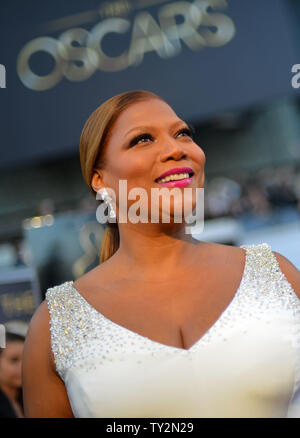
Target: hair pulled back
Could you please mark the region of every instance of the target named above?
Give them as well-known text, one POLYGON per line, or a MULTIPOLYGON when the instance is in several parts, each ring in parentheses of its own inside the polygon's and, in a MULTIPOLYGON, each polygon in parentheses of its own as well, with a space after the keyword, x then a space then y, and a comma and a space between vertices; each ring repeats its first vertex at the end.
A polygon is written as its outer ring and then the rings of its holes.
MULTIPOLYGON (((80 139, 80 161, 83 177, 91 193, 96 197, 96 193, 91 184, 95 168, 102 170, 105 166, 105 158, 103 154, 104 147, 109 133, 118 117, 122 112, 132 104, 138 102, 153 98, 162 99, 154 93, 143 90, 133 90, 116 95, 103 103, 90 115, 83 128, 80 139)), ((117 222, 113 223, 108 222, 102 239, 99 258, 101 264, 113 255, 119 247, 119 231, 117 222)))

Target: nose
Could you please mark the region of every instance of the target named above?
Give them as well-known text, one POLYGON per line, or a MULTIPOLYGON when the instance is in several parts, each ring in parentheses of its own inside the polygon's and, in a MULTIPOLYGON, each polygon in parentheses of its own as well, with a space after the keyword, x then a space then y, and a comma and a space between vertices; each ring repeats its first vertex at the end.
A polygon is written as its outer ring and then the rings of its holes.
POLYGON ((169 140, 165 140, 164 145, 162 148, 161 155, 161 160, 162 162, 173 159, 177 161, 178 160, 186 158, 187 155, 185 150, 184 145, 174 139, 167 139, 169 140))

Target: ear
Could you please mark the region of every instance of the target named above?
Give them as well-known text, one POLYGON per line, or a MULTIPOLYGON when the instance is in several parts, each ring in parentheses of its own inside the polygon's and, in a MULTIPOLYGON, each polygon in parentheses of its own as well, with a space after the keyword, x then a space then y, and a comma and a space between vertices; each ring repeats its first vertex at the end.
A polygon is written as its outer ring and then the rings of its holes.
POLYGON ((98 169, 93 169, 93 173, 94 172, 92 177, 91 184, 94 191, 97 192, 100 188, 104 188, 105 186, 103 183, 103 177, 102 172, 98 169))

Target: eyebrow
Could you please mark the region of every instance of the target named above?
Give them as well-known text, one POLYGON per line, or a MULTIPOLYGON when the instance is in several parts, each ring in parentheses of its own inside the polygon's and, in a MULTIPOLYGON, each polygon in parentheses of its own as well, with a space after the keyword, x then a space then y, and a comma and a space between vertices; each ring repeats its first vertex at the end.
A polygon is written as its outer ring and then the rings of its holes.
MULTIPOLYGON (((147 131, 153 129, 154 127, 149 125, 149 126, 144 125, 142 126, 135 127, 131 129, 126 133, 125 137, 126 137, 133 131, 137 131, 135 130, 142 131, 147 131)), ((193 130, 189 124, 183 120, 179 120, 170 127, 173 128, 178 125, 185 124, 193 133, 193 130)))

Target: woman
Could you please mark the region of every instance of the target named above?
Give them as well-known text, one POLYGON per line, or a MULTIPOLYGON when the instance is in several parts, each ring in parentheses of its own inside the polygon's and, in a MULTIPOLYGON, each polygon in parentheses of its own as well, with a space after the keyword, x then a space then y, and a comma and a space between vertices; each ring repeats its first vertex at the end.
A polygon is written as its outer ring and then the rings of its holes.
MULTIPOLYGON (((149 206, 151 189, 163 187, 161 177, 166 171, 181 172, 182 190, 186 188, 204 188, 204 151, 194 142, 188 126, 161 97, 145 91, 131 91, 114 97, 104 103, 90 116, 81 134, 80 157, 84 179, 93 194, 111 188, 116 194, 116 204, 104 196, 112 217, 116 214, 117 222, 108 224, 101 246, 100 265, 75 281, 68 281, 47 290, 46 297, 33 316, 26 341, 23 366, 25 415, 31 417, 271 417, 300 416, 300 342, 299 317, 300 301, 300 273, 291 263, 264 243, 241 248, 195 240, 185 232, 186 223, 174 221, 178 198, 170 202, 170 222, 166 223, 161 220, 165 207, 159 204, 159 223, 147 222, 119 221, 119 181, 127 180, 127 193, 136 187, 146 190, 149 206)), ((129 196, 127 210, 134 205, 129 196)))
POLYGON ((0 418, 13 418, 24 417, 22 395, 22 380, 21 367, 24 342, 24 337, 18 334, 7 332, 6 335, 6 348, 0 348, 0 418))

